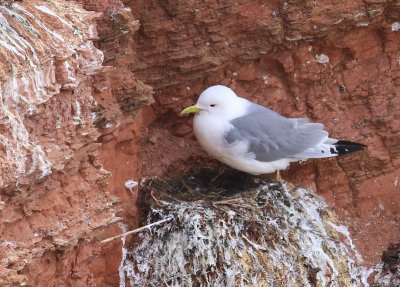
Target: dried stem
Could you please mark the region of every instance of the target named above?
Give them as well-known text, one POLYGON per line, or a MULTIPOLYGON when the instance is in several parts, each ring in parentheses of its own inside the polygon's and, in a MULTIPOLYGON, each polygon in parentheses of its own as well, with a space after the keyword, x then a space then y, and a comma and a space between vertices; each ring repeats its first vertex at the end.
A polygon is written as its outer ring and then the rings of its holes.
POLYGON ((137 233, 141 231, 149 228, 153 226, 158 225, 165 222, 169 221, 173 219, 172 217, 169 217, 162 220, 152 223, 136 229, 129 231, 113 237, 102 240, 101 243, 106 243, 124 236, 131 234, 137 233))

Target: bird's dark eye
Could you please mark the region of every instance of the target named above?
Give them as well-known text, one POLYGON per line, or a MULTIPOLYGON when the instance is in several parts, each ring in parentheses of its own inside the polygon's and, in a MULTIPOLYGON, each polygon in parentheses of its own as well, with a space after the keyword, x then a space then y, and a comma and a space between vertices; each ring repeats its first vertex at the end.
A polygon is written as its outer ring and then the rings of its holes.
POLYGON ((210 104, 210 107, 214 107, 216 105, 214 104, 210 104))

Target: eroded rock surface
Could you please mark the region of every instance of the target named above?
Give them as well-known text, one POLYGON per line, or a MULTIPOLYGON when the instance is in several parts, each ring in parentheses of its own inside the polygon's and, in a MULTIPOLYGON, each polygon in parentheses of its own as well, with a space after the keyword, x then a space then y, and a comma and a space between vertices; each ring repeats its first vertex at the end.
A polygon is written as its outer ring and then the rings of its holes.
POLYGON ((0 51, 1 97, 0 122, 1 129, 0 142, 1 190, 0 245, 0 286, 16 286, 27 284, 34 286, 64 285, 69 279, 90 284, 100 282, 108 275, 103 273, 109 263, 105 262, 99 278, 95 278, 90 258, 96 251, 101 253, 101 248, 92 243, 90 248, 85 247, 85 242, 92 241, 93 235, 87 236, 91 232, 118 220, 116 204, 120 199, 107 193, 106 188, 110 172, 104 169, 99 160, 100 145, 97 141, 100 134, 94 124, 98 116, 96 102, 92 94, 93 76, 105 73, 103 52, 94 47, 93 40, 98 38, 94 18, 102 14, 87 11, 74 2, 58 1, 17 1, 0 4, 1 40, 0 51), (75 267, 83 254, 82 264, 80 268, 75 267))

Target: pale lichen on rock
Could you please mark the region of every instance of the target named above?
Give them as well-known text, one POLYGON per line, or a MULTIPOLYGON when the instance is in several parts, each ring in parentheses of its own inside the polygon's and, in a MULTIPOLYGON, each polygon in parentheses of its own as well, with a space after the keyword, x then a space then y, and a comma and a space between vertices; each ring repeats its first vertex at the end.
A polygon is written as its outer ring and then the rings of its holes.
MULTIPOLYGON (((90 230, 107 225, 116 218, 112 205, 104 193, 89 202, 84 198, 90 194, 94 184, 100 189, 108 175, 101 173, 101 165, 96 160, 95 143, 98 133, 92 124, 91 109, 96 104, 91 93, 91 76, 102 69, 103 55, 101 51, 95 48, 92 42, 96 32, 93 26, 94 18, 100 14, 86 11, 79 5, 70 1, 9 1, 0 3, 0 188, 1 195, 0 206, 1 215, 0 220, 0 286, 22 286, 29 281, 27 271, 22 275, 22 269, 26 270, 31 262, 42 257, 46 251, 63 250, 74 245, 90 230), (74 172, 68 178, 58 175, 58 171, 64 170, 67 165, 74 172), (71 196, 76 192, 86 196, 71 196), (62 202, 67 205, 69 209, 64 209, 62 202)), ((33 263, 32 268, 39 265, 33 263)))
POLYGON ((36 6, 34 2, 28 3, 22 3, 14 2, 8 5, 0 5, 0 52, 1 96, 0 117, 2 129, 0 140, 4 153, 4 159, 3 172, 7 171, 7 176, 3 177, 1 188, 27 181, 35 178, 40 179, 50 174, 52 163, 42 146, 32 135, 25 123, 25 117, 35 115, 40 105, 59 93, 61 89, 76 88, 80 85, 85 74, 91 74, 101 66, 103 59, 102 53, 93 47, 91 40, 86 39, 89 33, 84 21, 94 17, 94 13, 90 14, 82 10, 72 13, 72 6, 60 1, 58 4, 48 2, 36 6), (82 68, 78 67, 82 61, 82 68))

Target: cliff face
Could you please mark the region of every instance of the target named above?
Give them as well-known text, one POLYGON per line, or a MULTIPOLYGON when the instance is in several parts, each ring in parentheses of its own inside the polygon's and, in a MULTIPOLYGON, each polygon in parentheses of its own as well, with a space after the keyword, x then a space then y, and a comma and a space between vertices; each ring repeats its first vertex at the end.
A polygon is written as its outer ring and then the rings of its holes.
MULTIPOLYGON (((101 260, 99 253, 108 251, 88 242, 96 235, 92 232, 121 219, 115 215, 120 208, 116 204, 121 199, 106 192, 111 173, 104 168, 98 157, 102 147, 98 140, 100 134, 96 125, 104 124, 105 115, 112 112, 102 108, 100 100, 96 102, 93 91, 104 91, 108 86, 102 84, 102 79, 107 78, 110 82, 115 78, 106 76, 112 71, 112 67, 102 66, 104 59, 103 52, 94 47, 93 40, 98 40, 95 19, 103 13, 88 12, 74 2, 58 1, 46 2, 40 1, 8 2, 0 5, 1 38, 0 53, 1 92, 0 127, 0 164, 1 168, 0 191, 1 196, 0 239, 0 286, 16 285, 28 283, 33 286, 48 286, 49 282, 60 287, 73 280, 90 284, 99 283, 111 275, 117 276, 116 271, 120 260, 101 260), (91 262, 96 255, 97 261, 91 262)), ((130 23, 128 33, 139 25, 130 17, 125 21, 130 23)), ((111 228, 116 233, 120 229, 116 226, 111 228)), ((115 254, 121 252, 117 247, 115 254)), ((114 282, 119 280, 110 278, 114 282)))
POLYGON ((400 144, 399 94, 400 76, 400 7, 396 1, 349 1, 339 5, 334 1, 315 2, 277 1, 183 1, 92 1, 33 1, 0 1, 0 70, 1 74, 0 145, 0 272, 0 286, 28 282, 34 286, 88 285, 113 286, 118 282, 121 246, 118 241, 101 245, 98 240, 120 233, 122 229, 139 225, 138 192, 124 187, 147 175, 178 176, 195 165, 214 167, 219 164, 207 157, 192 137, 190 120, 177 117, 181 108, 193 103, 204 88, 215 83, 229 85, 239 94, 291 117, 307 116, 312 120, 323 122, 334 137, 362 142, 369 146, 368 151, 337 159, 310 161, 292 166, 283 176, 290 182, 312 186, 328 201, 350 229, 351 234, 367 265, 375 265, 390 242, 398 241, 400 200, 399 190, 400 144), (123 220, 125 225, 111 223, 123 220))
POLYGON ((0 118, 1 124, 0 146, 1 178, 0 182, 1 198, 1 242, 0 246, 1 260, 0 285, 12 284, 17 285, 27 282, 27 277, 21 274, 24 267, 36 271, 36 264, 30 267, 31 260, 41 258, 50 268, 44 273, 42 268, 29 283, 41 284, 53 276, 55 250, 62 250, 76 245, 83 240, 85 234, 116 219, 114 207, 115 199, 102 191, 109 175, 97 159, 99 145, 95 142, 99 134, 93 124, 95 103, 91 93, 92 75, 102 71, 103 54, 95 48, 92 41, 96 36, 95 13, 90 13, 75 4, 61 1, 56 2, 31 1, 8 4, 4 3, 0 6, 1 36, 1 100, 0 118))
POLYGON ((133 69, 136 75, 155 89, 156 104, 152 106, 159 119, 149 128, 149 139, 153 139, 149 152, 143 151, 143 160, 146 165, 145 174, 175 174, 190 165, 204 164, 206 158, 191 136, 191 122, 187 118, 179 119, 177 115, 182 107, 192 104, 205 87, 217 83, 228 85, 241 95, 291 117, 306 117, 324 124, 333 137, 357 141, 368 145, 368 151, 336 159, 310 161, 292 166, 283 176, 291 182, 313 186, 335 209, 351 228, 356 244, 370 263, 375 262, 390 241, 396 241, 399 233, 399 156, 400 124, 398 115, 400 63, 399 58, 399 3, 389 1, 346 1, 338 5, 333 1, 312 2, 280 1, 269 2, 227 1, 188 2, 184 4, 173 1, 149 4, 145 1, 130 1, 134 16, 142 23, 134 42, 137 60, 133 69), (160 151, 166 146, 173 150, 167 155, 161 155, 160 151))

